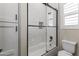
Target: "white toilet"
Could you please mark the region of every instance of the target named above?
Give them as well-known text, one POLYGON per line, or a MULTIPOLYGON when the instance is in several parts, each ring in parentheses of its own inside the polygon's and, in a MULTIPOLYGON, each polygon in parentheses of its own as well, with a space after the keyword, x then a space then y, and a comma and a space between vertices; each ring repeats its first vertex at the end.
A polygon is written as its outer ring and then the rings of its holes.
POLYGON ((62 40, 62 48, 64 49, 58 52, 58 56, 72 56, 75 52, 77 43, 75 42, 68 41, 66 40, 62 40))

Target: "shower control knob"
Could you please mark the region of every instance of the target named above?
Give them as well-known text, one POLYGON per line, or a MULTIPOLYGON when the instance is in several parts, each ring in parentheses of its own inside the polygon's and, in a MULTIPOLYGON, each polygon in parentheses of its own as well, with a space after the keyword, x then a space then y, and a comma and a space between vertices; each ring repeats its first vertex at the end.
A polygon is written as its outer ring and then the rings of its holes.
POLYGON ((50 39, 53 39, 52 35, 51 37, 50 35, 50 39))
POLYGON ((54 39, 53 38, 51 35, 50 38, 49 42, 50 42, 54 39))

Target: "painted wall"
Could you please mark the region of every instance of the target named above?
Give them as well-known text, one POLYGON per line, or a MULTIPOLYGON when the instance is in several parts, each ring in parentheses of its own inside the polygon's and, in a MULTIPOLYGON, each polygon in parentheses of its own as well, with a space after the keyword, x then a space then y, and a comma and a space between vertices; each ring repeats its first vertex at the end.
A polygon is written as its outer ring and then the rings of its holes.
MULTIPOLYGON (((79 28, 78 30, 76 29, 77 30, 71 29, 72 30, 65 29, 61 29, 60 32, 60 41, 64 39, 67 40, 75 42, 75 40, 78 44, 77 49, 77 55, 79 55, 79 28)), ((60 47, 62 47, 61 42, 60 43, 60 47)))
POLYGON ((3 55, 1 53, 3 53, 4 56, 6 56, 9 55, 10 56, 10 55, 13 56, 13 55, 18 55, 18 31, 15 30, 16 29, 16 26, 18 27, 17 21, 18 22, 18 17, 17 20, 15 19, 15 15, 18 15, 18 3, 14 3, 14 4, 13 3, 0 3, 0 47, 2 49, 2 52, 1 51, 0 56, 3 55), (7 52, 8 51, 8 52, 7 52), (4 52, 4 53, 3 53, 4 52))
POLYGON ((62 42, 61 42, 63 39, 76 42, 78 43, 77 50, 77 55, 79 55, 79 29, 66 29, 62 27, 62 23, 63 25, 62 20, 63 20, 62 15, 63 17, 62 10, 62 6, 61 5, 63 4, 59 4, 59 25, 60 23, 59 28, 59 50, 63 49, 62 48, 62 42))
POLYGON ((26 56, 27 54, 27 3, 20 3, 19 6, 19 12, 20 16, 19 14, 20 24, 20 41, 21 45, 20 43, 21 52, 21 56, 26 56))

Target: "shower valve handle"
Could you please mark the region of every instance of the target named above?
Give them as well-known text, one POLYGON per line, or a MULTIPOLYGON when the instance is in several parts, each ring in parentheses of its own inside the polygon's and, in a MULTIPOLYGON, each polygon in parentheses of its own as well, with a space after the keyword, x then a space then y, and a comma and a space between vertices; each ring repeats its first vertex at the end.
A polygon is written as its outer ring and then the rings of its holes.
POLYGON ((50 42, 54 39, 53 38, 51 35, 50 38, 49 42, 50 42))
POLYGON ((39 29, 42 29, 43 25, 43 22, 39 22, 39 29))

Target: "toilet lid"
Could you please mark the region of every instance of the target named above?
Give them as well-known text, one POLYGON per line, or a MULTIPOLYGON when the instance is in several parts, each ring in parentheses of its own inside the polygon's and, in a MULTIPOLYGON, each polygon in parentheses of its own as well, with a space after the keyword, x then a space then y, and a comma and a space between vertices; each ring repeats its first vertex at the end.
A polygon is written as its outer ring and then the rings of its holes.
POLYGON ((58 52, 58 56, 72 56, 72 54, 66 51, 62 50, 58 52))

